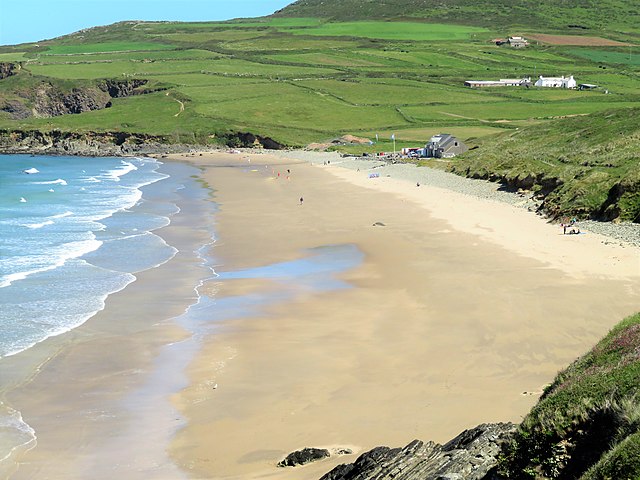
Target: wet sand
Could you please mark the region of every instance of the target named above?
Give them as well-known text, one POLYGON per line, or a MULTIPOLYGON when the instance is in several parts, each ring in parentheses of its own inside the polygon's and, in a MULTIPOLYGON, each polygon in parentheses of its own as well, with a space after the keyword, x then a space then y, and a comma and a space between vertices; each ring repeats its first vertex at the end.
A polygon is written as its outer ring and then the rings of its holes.
POLYGON ((194 478, 318 478, 337 463, 352 461, 357 453, 378 445, 402 446, 415 438, 442 442, 481 422, 520 420, 557 372, 590 347, 622 318, 636 311, 640 295, 640 258, 638 250, 603 244, 596 235, 566 236, 533 214, 492 202, 385 178, 373 183, 364 173, 265 155, 207 154, 182 158, 200 165, 221 209, 216 216, 218 239, 214 252, 222 277, 206 287, 218 292, 218 298, 241 301, 246 292, 288 292, 287 301, 265 304, 256 312, 223 322, 188 369, 189 387, 172 399, 188 423, 176 436, 169 453, 194 478), (351 288, 321 292, 297 291, 294 286, 252 279, 224 281, 225 273, 302 258, 311 249, 330 245, 354 245, 365 255, 361 265, 339 275, 351 288), (344 446, 354 449, 354 455, 335 458, 297 469, 280 469, 274 466, 287 452, 303 447, 344 446))

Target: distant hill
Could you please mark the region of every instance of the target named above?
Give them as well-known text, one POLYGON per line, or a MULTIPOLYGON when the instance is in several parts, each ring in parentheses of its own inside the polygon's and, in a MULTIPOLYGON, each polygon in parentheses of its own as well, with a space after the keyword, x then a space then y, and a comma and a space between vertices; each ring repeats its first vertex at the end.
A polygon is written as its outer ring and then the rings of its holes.
POLYGON ((600 32, 624 32, 637 31, 640 24, 640 4, 635 0, 435 0, 298 0, 273 15, 277 17, 316 17, 336 20, 395 19, 404 18, 423 19, 431 22, 476 25, 486 27, 503 27, 514 26, 536 28, 543 30, 572 31, 577 33, 600 32))

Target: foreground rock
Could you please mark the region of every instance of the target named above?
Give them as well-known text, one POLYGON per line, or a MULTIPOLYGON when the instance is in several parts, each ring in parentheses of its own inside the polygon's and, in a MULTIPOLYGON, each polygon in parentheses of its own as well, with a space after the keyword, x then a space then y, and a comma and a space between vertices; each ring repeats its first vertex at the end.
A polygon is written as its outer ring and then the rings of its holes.
POLYGON ((322 480, 473 480, 489 480, 492 476, 491 471, 496 465, 501 444, 512 435, 516 427, 510 423, 499 423, 497 424, 484 424, 463 432, 445 445, 415 440, 403 448, 378 447, 361 455, 353 464, 339 465, 320 479, 322 480))
POLYGON ((304 448, 304 449, 293 452, 284 459, 278 463, 278 467, 286 467, 291 466, 293 467, 313 462, 330 456, 329 450, 317 448, 304 448))

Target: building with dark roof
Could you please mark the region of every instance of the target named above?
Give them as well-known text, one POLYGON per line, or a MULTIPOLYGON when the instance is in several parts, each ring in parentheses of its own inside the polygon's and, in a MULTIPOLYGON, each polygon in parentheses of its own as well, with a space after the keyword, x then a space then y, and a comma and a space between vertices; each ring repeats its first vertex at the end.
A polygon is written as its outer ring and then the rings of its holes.
POLYGON ((449 134, 439 134, 432 137, 425 147, 425 151, 426 157, 445 158, 450 158, 468 151, 468 148, 465 144, 455 137, 449 134))

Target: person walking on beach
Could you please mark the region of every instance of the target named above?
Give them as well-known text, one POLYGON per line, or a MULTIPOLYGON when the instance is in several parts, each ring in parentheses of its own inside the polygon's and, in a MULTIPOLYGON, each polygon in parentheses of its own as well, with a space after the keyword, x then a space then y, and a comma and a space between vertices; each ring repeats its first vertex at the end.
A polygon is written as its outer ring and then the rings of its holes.
POLYGON ((303 203, 303 197, 300 197, 299 202, 300 205, 304 204, 303 203))

